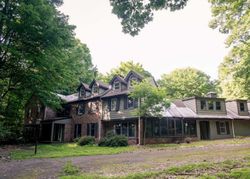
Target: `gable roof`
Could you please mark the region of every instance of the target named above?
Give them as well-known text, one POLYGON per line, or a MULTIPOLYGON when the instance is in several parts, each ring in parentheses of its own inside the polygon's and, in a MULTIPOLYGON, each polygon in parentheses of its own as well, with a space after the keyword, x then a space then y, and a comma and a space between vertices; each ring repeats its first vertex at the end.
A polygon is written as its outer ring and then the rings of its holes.
POLYGON ((91 83, 90 82, 89 88, 93 88, 91 87, 95 84, 93 83, 97 83, 99 86, 100 87, 105 89, 109 89, 109 85, 104 83, 104 82, 97 80, 94 79, 91 83))
POLYGON ((83 86, 85 90, 90 91, 92 90, 90 89, 88 84, 84 83, 80 83, 80 84, 77 89, 78 90, 83 86))
POLYGON ((115 75, 109 83, 110 84, 112 84, 116 79, 125 84, 127 84, 127 83, 121 76, 117 75, 115 75))
POLYGON ((124 80, 127 82, 128 82, 129 77, 133 74, 135 76, 139 79, 142 80, 144 77, 140 74, 132 70, 127 74, 127 75, 124 80))

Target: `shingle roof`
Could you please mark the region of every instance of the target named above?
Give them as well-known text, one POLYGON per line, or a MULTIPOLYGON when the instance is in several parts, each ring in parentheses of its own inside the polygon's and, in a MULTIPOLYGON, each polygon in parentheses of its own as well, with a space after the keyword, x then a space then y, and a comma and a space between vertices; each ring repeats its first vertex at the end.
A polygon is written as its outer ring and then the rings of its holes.
POLYGON ((127 83, 121 76, 117 75, 115 75, 110 82, 111 85, 115 79, 117 79, 121 82, 125 84, 127 84, 127 83))
POLYGON ((119 91, 111 90, 104 95, 101 97, 104 98, 109 97, 122 95, 129 94, 130 90, 119 91))

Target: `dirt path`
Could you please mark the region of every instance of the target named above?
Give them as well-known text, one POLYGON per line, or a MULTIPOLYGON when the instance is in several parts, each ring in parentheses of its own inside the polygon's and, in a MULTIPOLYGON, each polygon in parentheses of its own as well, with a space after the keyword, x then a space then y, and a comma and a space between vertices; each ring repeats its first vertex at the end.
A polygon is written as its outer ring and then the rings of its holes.
POLYGON ((72 161, 72 163, 80 168, 82 172, 92 173, 109 176, 118 175, 123 175, 134 172, 155 171, 174 166, 190 163, 201 162, 205 161, 210 162, 214 162, 241 158, 250 154, 250 143, 246 144, 229 144, 192 147, 180 147, 176 148, 172 147, 158 148, 143 148, 137 151, 113 155, 87 156, 50 159, 31 159, 18 161, 14 160, 8 161, 0 161, 0 179, 10 179, 21 178, 25 179, 34 178, 44 179, 57 178, 62 170, 63 167, 67 161, 72 161))

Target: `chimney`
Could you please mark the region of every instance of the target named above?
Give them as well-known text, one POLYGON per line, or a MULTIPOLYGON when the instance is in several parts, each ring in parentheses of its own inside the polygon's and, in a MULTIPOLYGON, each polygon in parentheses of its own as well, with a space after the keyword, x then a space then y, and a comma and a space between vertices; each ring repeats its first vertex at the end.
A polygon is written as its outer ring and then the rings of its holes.
POLYGON ((210 98, 217 98, 217 93, 215 92, 208 92, 206 96, 210 98))

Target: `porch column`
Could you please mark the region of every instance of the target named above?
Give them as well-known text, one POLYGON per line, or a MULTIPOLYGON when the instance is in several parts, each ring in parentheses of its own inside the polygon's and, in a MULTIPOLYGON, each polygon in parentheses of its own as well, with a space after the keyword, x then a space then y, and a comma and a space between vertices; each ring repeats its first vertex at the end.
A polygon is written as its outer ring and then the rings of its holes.
POLYGON ((138 120, 138 144, 141 145, 141 119, 139 115, 138 120))
POLYGON ((101 138, 102 128, 102 121, 100 120, 97 122, 99 123, 98 126, 98 140, 102 139, 101 138))
POLYGON ((233 138, 235 138, 235 134, 234 125, 234 119, 232 119, 232 130, 233 138))
POLYGON ((52 122, 51 133, 51 142, 53 142, 53 138, 54 130, 54 122, 52 122))

